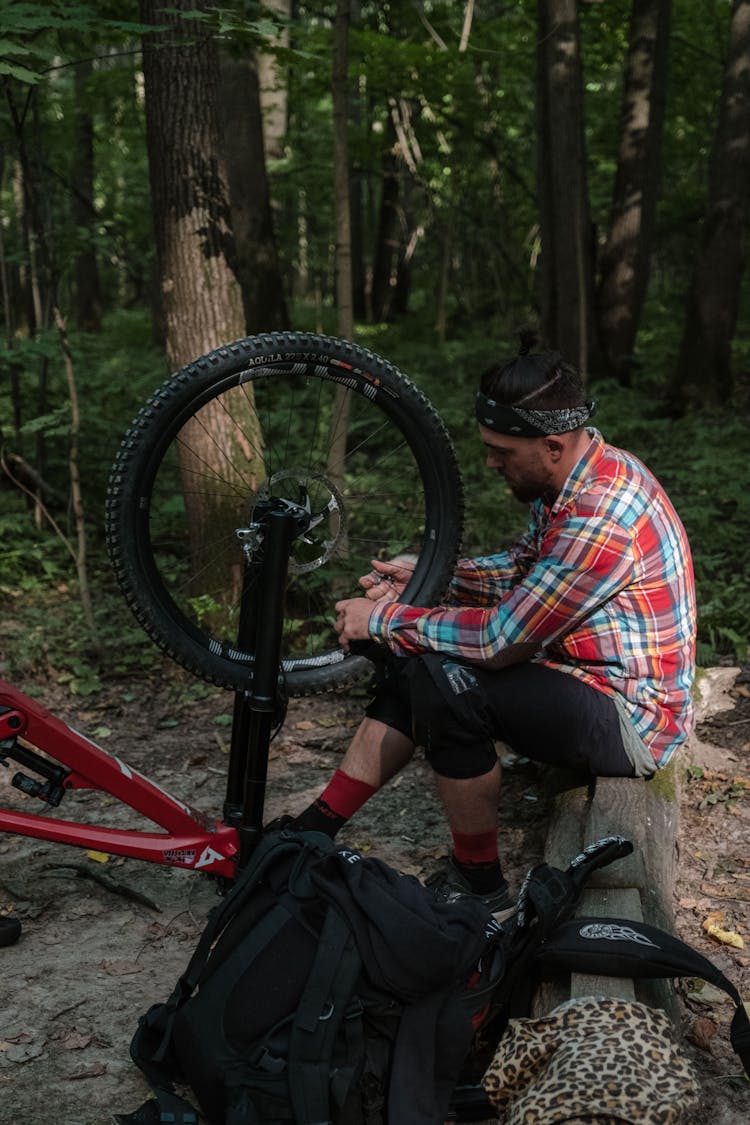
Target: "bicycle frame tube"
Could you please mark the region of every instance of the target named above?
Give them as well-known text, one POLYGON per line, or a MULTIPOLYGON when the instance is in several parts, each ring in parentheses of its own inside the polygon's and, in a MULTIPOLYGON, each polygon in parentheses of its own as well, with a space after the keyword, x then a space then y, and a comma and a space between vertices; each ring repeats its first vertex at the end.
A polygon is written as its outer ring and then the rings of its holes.
MULTIPOLYGON (((238 847, 237 830, 202 814, 161 788, 119 758, 108 753, 6 682, 0 680, 0 762, 11 758, 53 780, 60 795, 75 789, 101 789, 163 829, 159 832, 110 828, 0 808, 0 830, 162 864, 233 878, 238 847), (33 762, 37 750, 47 758, 35 757, 42 770, 33 762), (16 748, 16 739, 23 744, 16 748)), ((18 775, 32 787, 43 788, 21 771, 18 775)))

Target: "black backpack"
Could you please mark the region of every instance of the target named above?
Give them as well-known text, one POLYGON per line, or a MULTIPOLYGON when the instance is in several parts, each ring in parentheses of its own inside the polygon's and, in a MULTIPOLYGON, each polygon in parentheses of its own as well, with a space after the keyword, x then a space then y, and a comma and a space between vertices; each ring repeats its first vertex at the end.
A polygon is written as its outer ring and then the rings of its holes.
POLYGON ((147 1076, 155 1096, 133 1114, 114 1117, 120 1125, 193 1124, 196 1111, 174 1091, 174 1083, 190 1086, 211 1125, 440 1125, 445 1119, 480 1120, 492 1115, 480 1079, 510 1016, 527 1015, 536 983, 571 970, 632 977, 701 976, 729 992, 736 1005, 731 1042, 750 1073, 750 1024, 736 989, 710 961, 664 931, 629 919, 571 919, 591 872, 633 851, 622 837, 608 837, 585 849, 564 871, 542 863, 530 870, 520 891, 517 915, 501 926, 476 899, 441 905, 414 877, 401 875, 381 861, 341 847, 318 833, 280 831, 264 835, 231 891, 213 913, 190 962, 167 1002, 151 1008, 141 1019, 131 1045, 131 1057, 147 1076))
POLYGON ((318 1125, 329 1121, 341 1125, 432 1125, 445 1119, 449 1099, 475 1031, 476 1013, 487 1006, 491 975, 502 976, 500 937, 504 932, 482 904, 471 899, 443 905, 414 877, 401 875, 381 861, 338 846, 319 833, 280 831, 264 835, 227 897, 215 908, 191 960, 166 1003, 154 1006, 141 1019, 131 1045, 131 1056, 147 1077, 156 1096, 133 1114, 115 1116, 122 1125, 196 1122, 195 1110, 175 1092, 174 1083, 189 1085, 210 1125, 318 1125))

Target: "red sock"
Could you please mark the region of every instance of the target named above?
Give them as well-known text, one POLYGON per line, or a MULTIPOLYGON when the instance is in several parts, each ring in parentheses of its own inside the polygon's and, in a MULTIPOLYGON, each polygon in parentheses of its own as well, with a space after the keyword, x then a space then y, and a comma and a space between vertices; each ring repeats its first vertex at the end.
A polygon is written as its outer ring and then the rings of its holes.
POLYGON ((491 864, 498 860, 498 851, 497 830, 494 828, 483 832, 475 833, 468 833, 452 831, 454 854, 457 863, 464 865, 478 865, 491 864))
POLYGON ((331 780, 318 799, 326 805, 335 815, 343 820, 347 820, 362 807, 377 790, 377 787, 352 777, 342 770, 336 770, 331 780))
POLYGON ((498 854, 497 830, 493 829, 478 833, 464 833, 452 831, 454 846, 453 862, 465 879, 473 892, 479 894, 489 893, 501 887, 504 881, 498 854))

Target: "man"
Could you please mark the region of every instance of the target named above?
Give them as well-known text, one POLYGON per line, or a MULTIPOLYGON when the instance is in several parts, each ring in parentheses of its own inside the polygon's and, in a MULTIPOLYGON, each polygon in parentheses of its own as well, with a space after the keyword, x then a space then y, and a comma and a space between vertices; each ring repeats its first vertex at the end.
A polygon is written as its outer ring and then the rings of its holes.
POLYGON ((607 776, 647 776, 666 763, 690 730, 695 641, 694 579, 686 534, 663 488, 636 457, 606 444, 598 431, 584 426, 593 412, 576 371, 553 352, 530 354, 531 340, 523 338, 520 356, 485 371, 476 400, 476 414, 489 468, 501 475, 517 498, 532 505, 528 531, 505 553, 460 561, 443 605, 425 609, 398 602, 410 574, 405 561, 373 562, 373 572, 359 580, 365 595, 336 603, 336 628, 343 646, 369 637, 391 650, 390 671, 376 693, 342 763, 323 793, 294 823, 334 833, 423 746, 433 770, 454 841, 449 867, 428 881, 443 900, 475 894, 497 914, 513 907, 498 855, 497 820, 500 773, 494 742, 500 739, 523 756, 607 776))

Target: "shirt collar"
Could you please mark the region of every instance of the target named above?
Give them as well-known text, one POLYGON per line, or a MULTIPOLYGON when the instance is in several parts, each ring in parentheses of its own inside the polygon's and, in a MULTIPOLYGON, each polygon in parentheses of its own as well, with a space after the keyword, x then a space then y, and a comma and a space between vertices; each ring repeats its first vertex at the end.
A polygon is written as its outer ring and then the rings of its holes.
POLYGON ((590 437, 589 443, 568 476, 548 514, 552 518, 565 507, 581 488, 594 464, 600 459, 604 446, 604 440, 600 432, 595 427, 587 427, 586 430, 590 437))

